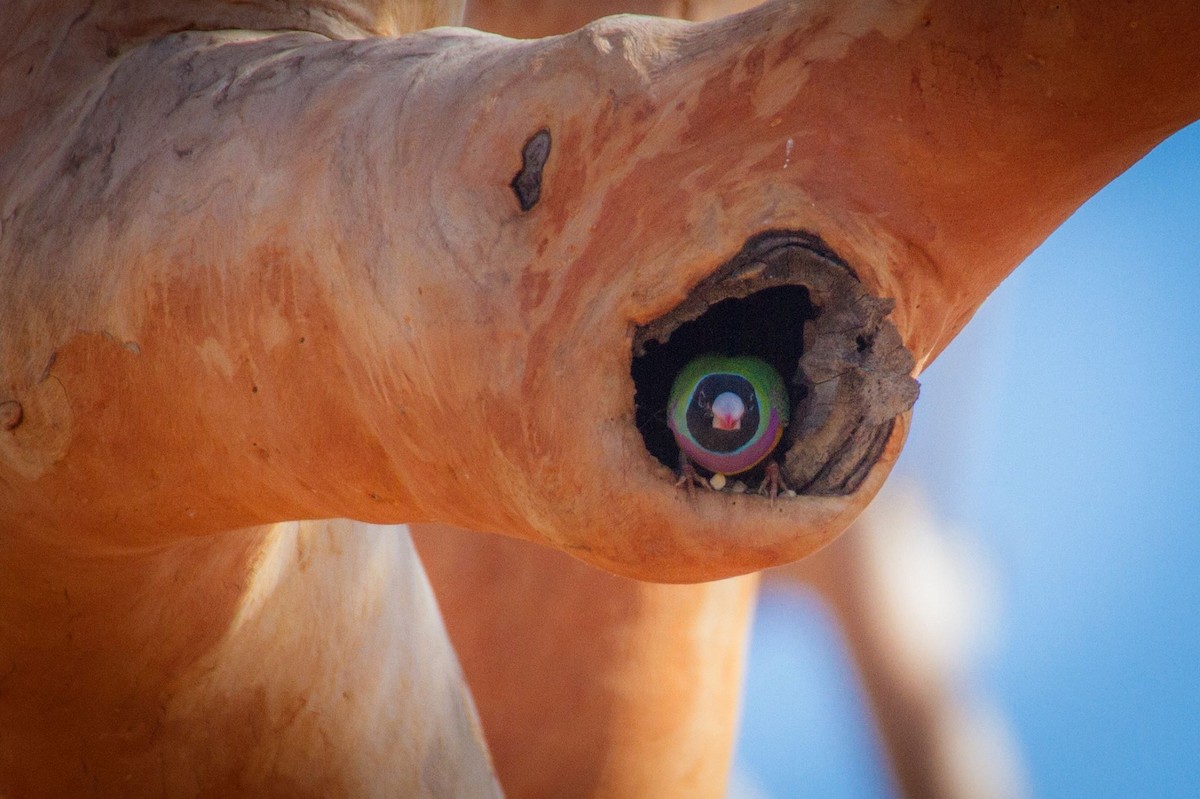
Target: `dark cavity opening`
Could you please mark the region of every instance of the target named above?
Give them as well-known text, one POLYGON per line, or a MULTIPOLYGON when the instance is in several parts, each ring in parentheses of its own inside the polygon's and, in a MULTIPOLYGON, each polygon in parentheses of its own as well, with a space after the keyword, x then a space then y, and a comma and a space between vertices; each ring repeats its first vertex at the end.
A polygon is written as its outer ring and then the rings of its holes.
POLYGON ((790 402, 794 410, 807 393, 802 381, 797 383, 798 363, 803 352, 804 323, 817 315, 808 291, 801 285, 784 285, 759 290, 742 298, 731 298, 715 303, 696 319, 680 324, 665 342, 645 341, 643 354, 633 357, 631 372, 635 387, 636 424, 650 453, 671 469, 679 467, 679 449, 667 424, 667 405, 672 384, 676 376, 693 358, 708 353, 736 356, 749 355, 760 357, 775 368, 788 384, 790 402))

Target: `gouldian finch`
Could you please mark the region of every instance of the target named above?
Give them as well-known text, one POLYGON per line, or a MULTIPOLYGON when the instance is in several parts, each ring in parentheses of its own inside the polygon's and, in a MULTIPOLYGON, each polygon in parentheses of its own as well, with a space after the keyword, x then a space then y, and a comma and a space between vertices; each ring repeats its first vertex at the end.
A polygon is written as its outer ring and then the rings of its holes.
MULTIPOLYGON (((763 462, 777 446, 790 415, 789 399, 783 379, 776 370, 762 359, 751 356, 726 356, 709 354, 695 358, 684 367, 674 381, 668 400, 668 424, 681 451, 682 484, 696 478, 689 461, 719 475, 738 474, 749 470, 763 462)), ((778 466, 772 462, 767 479, 772 497, 779 489, 778 466)))

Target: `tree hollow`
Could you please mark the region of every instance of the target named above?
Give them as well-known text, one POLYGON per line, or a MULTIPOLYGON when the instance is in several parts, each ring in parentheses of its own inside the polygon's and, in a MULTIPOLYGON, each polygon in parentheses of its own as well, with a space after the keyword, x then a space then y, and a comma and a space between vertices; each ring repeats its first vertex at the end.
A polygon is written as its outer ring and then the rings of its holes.
MULTIPOLYGON (((752 237, 736 256, 698 284, 678 307, 635 330, 631 371, 636 390, 636 423, 649 452, 670 468, 678 467, 679 449, 667 424, 667 402, 673 378, 693 358, 708 353, 758 356, 772 365, 787 381, 792 409, 790 422, 775 456, 787 485, 801 495, 843 495, 855 492, 878 459, 893 428, 895 417, 911 408, 918 395, 918 383, 912 376, 915 361, 888 318, 895 301, 870 295, 851 267, 814 235, 797 231, 768 231, 752 237)), ((746 479, 760 479, 761 466, 746 479)))

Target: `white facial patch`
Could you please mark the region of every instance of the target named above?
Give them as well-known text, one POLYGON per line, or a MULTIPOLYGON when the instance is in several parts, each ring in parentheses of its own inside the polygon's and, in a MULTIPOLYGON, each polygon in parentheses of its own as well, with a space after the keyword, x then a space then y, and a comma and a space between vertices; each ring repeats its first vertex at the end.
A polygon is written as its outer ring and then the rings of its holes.
POLYGON ((745 406, 743 400, 734 392, 723 392, 714 399, 712 406, 714 428, 726 430, 736 430, 740 429, 741 420, 745 412, 745 406))

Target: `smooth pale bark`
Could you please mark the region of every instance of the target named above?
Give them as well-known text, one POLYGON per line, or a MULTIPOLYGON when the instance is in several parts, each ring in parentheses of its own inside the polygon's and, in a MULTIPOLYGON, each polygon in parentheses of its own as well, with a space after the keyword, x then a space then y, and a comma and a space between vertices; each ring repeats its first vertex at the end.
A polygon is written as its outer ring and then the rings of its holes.
MULTIPOLYGON (((742 629, 749 604, 705 605, 710 586, 676 586, 655 604, 639 599, 652 589, 571 566, 549 553, 535 553, 520 544, 417 526, 414 533, 475 694, 502 781, 514 796, 588 792, 600 785, 603 796, 663 794, 645 789, 657 763, 661 774, 675 776, 663 762, 683 767, 700 760, 712 766, 704 776, 722 775, 688 795, 723 794, 730 747, 729 735, 691 736, 688 715, 647 735, 634 723, 614 738, 610 724, 639 700, 651 714, 656 704, 703 703, 714 716, 733 718, 738 696, 726 692, 698 693, 696 681, 675 681, 669 672, 724 674, 742 657, 743 634, 710 641, 708 649, 655 650, 660 660, 646 663, 647 652, 593 646, 618 634, 639 642, 684 619, 696 625, 700 607, 712 625, 742 629), (607 674, 635 656, 646 682, 614 691, 607 674), (613 618, 597 608, 636 607, 638 612, 613 618), (637 764, 619 772, 607 761, 614 750, 620 762, 637 764)), ((968 252, 958 262, 945 261, 943 281, 952 300, 931 303, 944 312, 957 305, 963 315, 945 322, 954 329, 1009 268, 1091 190, 1086 182, 1100 137, 1113 135, 1098 186, 1122 168, 1131 141, 1138 154, 1161 135, 1153 130, 1165 117, 1146 119, 1147 130, 1124 143, 1112 126, 1128 128, 1147 108, 1127 97, 1155 69, 1175 76, 1154 89, 1176 97, 1171 126, 1196 115, 1194 94, 1186 79, 1187 50, 1157 54, 1134 42, 1115 47, 1103 60, 1083 52, 1106 25, 1108 40, 1139 36, 1146 19, 1102 20, 1112 10, 1090 9, 1099 22, 1079 28, 1073 9, 1012 9, 1012 20, 1001 27, 1011 35, 1018 22, 1029 49, 1005 54, 1001 29, 961 47, 948 41, 902 69, 880 69, 879 80, 901 84, 892 102, 901 111, 861 124, 844 123, 858 101, 869 114, 882 93, 827 92, 822 105, 845 104, 839 115, 816 114, 805 150, 794 144, 795 159, 812 171, 811 138, 844 139, 872 137, 871 127, 882 123, 892 138, 878 160, 901 146, 909 155, 891 168, 911 170, 904 193, 889 189, 869 199, 870 207, 900 204, 905 219, 919 218, 929 205, 961 205, 948 220, 919 238, 968 252), (1042 124, 1046 141, 1023 152, 1016 143, 982 150, 1013 174, 982 178, 955 171, 969 138, 1005 137, 1008 120, 987 123, 981 114, 1012 119, 1022 137, 1042 124), (956 124, 925 130, 924 93, 930 83, 969 89, 979 107, 956 124), (1038 92, 1009 109, 989 96, 1014 74, 1025 85, 1043 80, 1047 103, 1069 88, 1073 103, 1085 98, 1089 107, 1032 108, 1038 92), (1107 87, 1125 97, 1126 108, 1097 109, 1107 87), (1083 149, 1076 155, 1064 120, 1077 113, 1072 130, 1098 129, 1077 137, 1083 149), (1014 220, 1011 214, 1050 207, 1051 213, 1014 220), (1046 154, 1057 151, 1064 162, 1046 172, 1046 154), (1075 60, 1076 77, 1051 73, 1075 60), (1008 239, 1007 252, 996 254, 993 241, 1008 239), (939 155, 942 140, 957 142, 954 149, 939 155), (1113 79, 1117 68, 1143 72, 1113 79), (958 217, 973 230, 955 231, 958 217), (1078 170, 1073 181, 1055 177, 1078 170)), ((1006 785, 1004 753, 989 752, 992 773, 967 760, 967 743, 981 731, 956 725, 961 710, 947 695, 956 688, 939 673, 912 675, 903 668, 912 660, 929 670, 919 646, 901 658, 880 619, 889 620, 872 580, 862 577, 871 548, 854 531, 824 554, 797 566, 794 573, 815 586, 835 610, 862 671, 898 783, 906 796, 971 796, 1006 785)), ((509 35, 537 36, 561 32, 605 13, 636 11, 680 16, 678 3, 522 4, 476 1, 468 6, 465 22, 509 35)), ((1158 26, 1178 24, 1176 43, 1197 40, 1194 15, 1159 18, 1158 26)), ((972 6, 959 41, 992 14, 972 6)), ((710 5, 688 4, 690 15, 709 13, 710 5)), ((831 170, 848 166, 844 157, 829 164, 831 170)), ((1157 99, 1160 115, 1172 106, 1157 99)), ((939 11, 928 10, 931 26, 939 11)))
POLYGON ((509 796, 663 796, 724 797, 737 723, 746 634, 758 580, 756 574, 696 585, 666 585, 640 582, 604 573, 547 548, 499 536, 485 536, 440 525, 413 525, 413 533, 477 704, 500 781, 509 796))
POLYGON ((6 531, 0 550, 0 790, 9 796, 499 796, 471 701, 427 582, 404 529, 334 521, 294 522, 231 532, 135 554, 62 549, 6 531))
MULTIPOLYGON (((349 516, 379 522, 435 518, 549 542, 602 565, 657 579, 698 580, 799 556, 838 532, 881 481, 902 440, 902 423, 881 463, 857 495, 781 502, 688 495, 675 489, 669 470, 649 456, 631 422, 630 323, 664 310, 755 227, 783 224, 783 218, 733 223, 763 202, 756 193, 707 236, 679 236, 692 215, 652 224, 640 200, 603 201, 630 179, 661 200, 662 175, 637 171, 621 151, 653 128, 646 75, 601 31, 530 46, 465 32, 342 44, 308 34, 188 33, 128 52, 61 113, 78 121, 74 140, 45 154, 43 137, 15 150, 7 171, 6 298, 21 325, 0 354, 25 420, 5 442, 6 501, 16 517, 94 533, 97 541, 138 544, 297 517, 349 516), (523 216, 509 187, 525 139, 550 123, 562 155, 547 168, 545 199, 523 216), (587 193, 576 152, 594 152, 594 164, 625 164, 595 173, 595 193, 587 193)), ((698 213, 712 214, 725 199, 697 188, 698 213)), ((661 135, 668 162, 676 156, 674 136, 661 135)), ((684 97, 690 68, 671 79, 684 97)))
MULTIPOLYGON (((874 472, 854 495, 777 501, 680 492, 632 427, 631 328, 666 312, 755 233, 772 227, 811 230, 846 258, 872 292, 898 300, 893 318, 921 367, 951 338, 996 283, 1076 205, 1200 109, 1195 5, 979 4, 948 0, 926 4, 775 4, 705 26, 618 17, 564 38, 526 42, 448 30, 393 40, 335 41, 402 30, 388 6, 9 4, 0 30, 0 392, 0 519, 6 592, 48 600, 102 557, 115 590, 83 609, 116 625, 122 596, 155 596, 166 606, 197 593, 147 577, 196 545, 236 561, 235 537, 193 538, 292 519, 345 516, 375 522, 437 519, 545 542, 614 571, 668 581, 733 575, 805 555, 837 534, 878 489, 903 440, 903 419, 874 472), (526 140, 545 126, 554 136, 538 205, 522 214, 509 186, 526 140)), ((30 615, 8 601, 2 622, 12 641, 70 632, 66 617, 30 615)), ((129 616, 125 635, 200 633, 185 614, 161 622, 129 616)), ((87 682, 120 674, 119 650, 103 649, 109 660, 78 660, 87 682)), ((49 704, 80 676, 69 670, 22 692, 49 704)), ((138 680, 119 678, 113 686, 144 703, 138 680)), ((289 665, 344 650, 327 638, 324 647, 289 665)))
MULTIPOLYGON (((1169 132, 1197 115, 1195 8, 1184 2, 1147 8, 955 4, 773 4, 708 24, 617 17, 566 37, 520 43, 462 31, 346 43, 311 34, 192 32, 123 51, 64 23, 61 46, 43 54, 46 79, 6 82, 7 128, 18 130, 2 162, 4 319, 0 371, 25 420, 3 443, 3 499, 10 519, 90 531, 97 541, 142 543, 297 517, 346 516, 380 522, 432 519, 544 541, 606 568, 660 580, 693 580, 739 573, 803 556, 836 535, 875 492, 901 445, 904 423, 864 485, 849 497, 803 497, 784 503, 709 494, 689 498, 647 452, 631 422, 630 327, 666 312, 755 232, 772 227, 813 230, 848 261, 874 293, 897 298, 894 320, 921 366, 955 333, 991 288, 1077 204, 1169 132), (524 143, 543 126, 554 134, 540 204, 522 214, 509 187, 524 143)), ((19 75, 31 51, 18 49, 7 70, 19 75)))
MULTIPOLYGON (((132 449, 112 464, 120 485, 87 490, 88 475, 43 495, 37 477, 68 447, 74 431, 147 396, 95 360, 96 404, 81 404, 67 373, 45 374, 33 388, 2 395, 0 409, 0 511, 0 794, 7 796, 499 796, 470 696, 406 529, 344 521, 288 522, 194 538, 188 524, 124 530, 118 513, 88 503, 108 490, 120 505, 155 504, 181 488, 155 472, 154 455, 132 449)), ((102 120, 108 56, 164 32, 189 27, 251 27, 269 20, 344 35, 364 35, 345 18, 297 9, 278 17, 239 3, 205 14, 155 3, 149 20, 131 19, 137 7, 10 5, 4 9, 0 119, 4 181, 0 238, 3 242, 3 345, 9 369, 89 325, 70 313, 109 298, 88 295, 98 281, 127 279, 137 269, 106 252, 72 223, 91 219, 92 232, 120 216, 120 207, 89 191, 89 160, 123 155, 114 144, 106 155, 81 142, 109 125, 138 127, 139 97, 102 120), (13 235, 25 216, 40 203, 52 249, 70 249, 73 235, 81 263, 41 260, 13 235), (74 190, 75 196, 56 218, 55 203, 74 190), (69 9, 70 23, 53 18, 69 9)), ((183 198, 204 169, 165 176, 151 168, 142 184, 150 206, 166 192, 183 198)), ((217 200, 184 237, 220 238, 234 229, 215 227, 213 206, 234 222, 249 209, 217 200)), ((141 436, 169 457, 186 458, 173 434, 187 424, 165 416, 141 436)), ((139 438, 109 416, 110 425, 89 432, 119 451, 139 438)), ((216 106, 208 119, 193 120, 199 149, 222 128, 216 106)), ((216 434, 205 449, 218 459, 240 446, 216 434)), ((221 501, 218 495, 179 511, 192 520, 221 501)), ((210 460, 211 471, 193 495, 202 497, 224 471, 210 460)), ((141 300, 110 312, 142 317, 148 305, 141 300)), ((124 341, 126 354, 142 355, 141 345, 124 341)), ((398 33, 386 18, 374 33, 398 33)), ((256 38, 243 33, 215 36, 228 41, 256 38)), ((110 343, 110 331, 81 336, 110 343)), ((158 122, 152 113, 139 124, 147 131, 158 122)), ((139 225, 136 208, 124 222, 139 225)), ((173 153, 185 163, 187 145, 173 153)))
POLYGON ((708 21, 749 9, 759 4, 753 0, 581 0, 577 3, 560 0, 468 0, 462 24, 470 27, 515 38, 539 38, 573 31, 603 17, 619 14, 634 14, 697 21, 708 21))
POLYGON ((549 542, 605 567, 663 580, 715 577, 797 558, 830 539, 867 502, 899 448, 903 424, 868 482, 850 498, 802 498, 784 504, 678 492, 632 428, 629 327, 663 313, 755 231, 775 227, 814 230, 850 262, 873 292, 898 299, 894 320, 921 364, 941 347, 1001 277, 1084 198, 1172 129, 1195 117, 1197 56, 1184 8, 1086 13, 1063 5, 1034 12, 847 4, 831 8, 777 4, 704 25, 619 17, 565 38, 519 43, 461 32, 342 44, 310 34, 191 33, 123 52, 56 109, 56 129, 74 131, 64 144, 28 133, 12 144, 3 165, 5 318, 20 321, 0 360, 25 419, 5 448, 5 500, 16 516, 94 528, 117 516, 122 525, 96 535, 146 541, 302 516, 351 516, 380 522, 436 518, 549 542), (539 206, 523 215, 509 188, 524 141, 545 126, 556 140, 539 206))
MULTIPOLYGON (((484 536, 438 524, 417 524, 411 530, 473 693, 499 779, 509 796, 725 797, 736 735, 747 636, 758 580, 755 574, 702 584, 655 585, 606 574, 548 549, 497 536, 484 536)), ((644 3, 582 3, 472 2, 468 7, 464 23, 497 33, 531 39, 566 32, 607 14, 628 12, 706 20, 754 5, 654 2, 644 3)))

